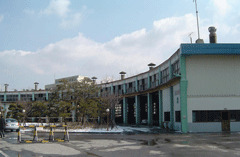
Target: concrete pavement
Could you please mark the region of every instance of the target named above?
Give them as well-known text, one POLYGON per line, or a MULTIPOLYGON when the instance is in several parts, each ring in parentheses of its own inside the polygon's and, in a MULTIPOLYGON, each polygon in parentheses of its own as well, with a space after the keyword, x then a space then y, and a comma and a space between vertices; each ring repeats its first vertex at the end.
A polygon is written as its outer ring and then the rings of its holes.
MULTIPOLYGON (((17 144, 17 133, 9 132, 4 139, 0 139, 0 157, 22 157, 34 156, 38 157, 47 156, 51 157, 58 156, 67 156, 112 157, 134 157, 132 156, 142 157, 153 156, 151 157, 172 156, 209 156, 214 157, 225 156, 229 157, 234 156, 240 156, 240 133, 224 134, 221 133, 217 134, 170 134, 165 133, 157 134, 133 134, 129 135, 123 134, 86 134, 78 133, 70 134, 70 142, 52 143, 19 144, 17 144)), ((39 137, 47 137, 49 134, 43 134, 39 137)), ((32 135, 24 135, 27 137, 32 138, 32 135)))

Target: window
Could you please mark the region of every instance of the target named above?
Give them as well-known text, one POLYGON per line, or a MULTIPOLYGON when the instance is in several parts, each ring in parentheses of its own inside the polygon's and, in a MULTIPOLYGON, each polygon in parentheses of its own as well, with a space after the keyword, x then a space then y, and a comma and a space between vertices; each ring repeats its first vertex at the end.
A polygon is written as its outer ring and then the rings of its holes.
POLYGON ((180 72, 179 60, 176 61, 176 62, 172 64, 172 73, 175 74, 179 74, 180 72))
POLYGON ((170 121, 170 112, 164 112, 164 121, 170 121))
POLYGON ((162 83, 166 83, 169 79, 169 68, 167 68, 162 71, 161 72, 161 77, 162 75, 161 82, 162 83))
POLYGON ((179 111, 175 111, 175 121, 177 122, 181 122, 181 112, 179 111))
POLYGON ((193 122, 220 122, 221 120, 221 111, 193 111, 193 122))
POLYGON ((230 111, 230 120, 233 121, 240 121, 240 110, 234 110, 230 111))

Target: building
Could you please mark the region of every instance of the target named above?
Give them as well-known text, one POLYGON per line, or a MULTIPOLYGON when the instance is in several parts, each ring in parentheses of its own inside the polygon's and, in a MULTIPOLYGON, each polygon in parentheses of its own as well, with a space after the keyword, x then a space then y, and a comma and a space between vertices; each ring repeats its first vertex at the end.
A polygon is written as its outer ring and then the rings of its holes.
MULTIPOLYGON (((0 110, 6 111, 5 112, 5 117, 8 111, 8 109, 10 104, 13 103, 24 101, 25 102, 44 101, 48 101, 50 96, 51 96, 51 90, 55 88, 57 85, 61 84, 61 80, 65 80, 68 82, 73 82, 80 81, 85 77, 78 75, 75 76, 67 77, 56 79, 54 84, 50 84, 45 86, 45 90, 38 89, 38 84, 40 83, 36 82, 34 83, 35 87, 35 88, 31 90, 27 90, 17 91, 18 90, 12 91, 8 91, 8 84, 5 84, 5 89, 4 91, 0 91, 0 110)), ((72 118, 74 119, 75 113, 73 110, 72 114, 72 118)))
MULTIPOLYGON (((125 78, 126 72, 120 72, 121 76, 120 80, 99 84, 101 88, 100 94, 112 93, 120 98, 119 104, 115 105, 115 109, 112 111, 112 115, 115 119, 116 123, 122 123, 126 125, 143 125, 167 127, 173 130, 177 130, 184 133, 191 132, 210 132, 233 131, 240 131, 240 44, 220 44, 216 43, 216 29, 210 26, 210 43, 181 44, 179 49, 169 58, 158 66, 152 63, 148 64, 150 70, 131 77, 125 78)), ((0 100, 6 110, 7 104, 15 101, 27 99, 31 101, 42 99, 48 100, 49 90, 57 85, 60 79, 57 79, 53 85, 46 85, 46 90, 42 91, 33 90, 33 91, 10 92, 6 91, 0 93, 0 100)), ((80 81, 83 77, 76 76, 68 77, 69 81, 80 81)))
POLYGON ((55 82, 56 83, 52 84, 45 85, 45 90, 51 90, 55 88, 56 88, 57 85, 61 84, 61 80, 66 80, 66 81, 71 83, 72 82, 79 82, 86 77, 78 75, 77 75, 73 76, 67 77, 56 79, 55 78, 55 82))
POLYGON ((212 26, 209 30, 211 32, 210 37, 210 43, 206 44, 181 44, 179 49, 168 59, 164 62, 156 67, 151 62, 149 71, 128 78, 124 78, 125 72, 121 72, 121 80, 110 82, 106 84, 102 84, 102 92, 108 92, 121 96, 120 104, 117 106, 118 110, 115 117, 117 123, 132 124, 140 125, 146 123, 151 126, 155 125, 164 127, 168 127, 173 130, 178 130, 185 133, 190 132, 210 132, 233 131, 240 131, 240 44, 216 44, 216 31, 213 38, 211 30, 212 26))

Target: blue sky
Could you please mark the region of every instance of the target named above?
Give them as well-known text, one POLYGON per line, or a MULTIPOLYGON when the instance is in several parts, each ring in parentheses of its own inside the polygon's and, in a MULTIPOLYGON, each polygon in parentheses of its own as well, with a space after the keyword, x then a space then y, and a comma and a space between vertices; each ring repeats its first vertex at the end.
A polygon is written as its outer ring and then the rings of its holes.
MULTIPOLYGON (((147 64, 152 62, 160 64, 177 50, 180 44, 190 42, 188 34, 193 32, 192 36, 194 41, 197 39, 197 34, 195 12, 195 6, 192 0, 174 0, 170 1, 162 0, 129 0, 125 1, 113 0, 103 0, 99 1, 93 0, 49 0, 39 1, 23 0, 25 1, 14 0, 8 1, 0 0, 0 58, 1 74, 0 85, 8 83, 11 90, 16 89, 20 90, 24 88, 30 89, 34 87, 34 81, 40 82, 40 88, 44 88, 45 84, 53 83, 54 78, 65 77, 75 75, 79 75, 91 77, 96 76, 99 82, 107 77, 119 79, 119 71, 127 71, 127 77, 147 70, 147 64)), ((223 43, 239 43, 240 28, 239 21, 240 12, 238 7, 240 2, 236 0, 198 0, 198 5, 200 20, 200 28, 201 36, 207 44, 208 40, 208 33, 207 28, 212 25, 217 26, 218 42, 223 43)))

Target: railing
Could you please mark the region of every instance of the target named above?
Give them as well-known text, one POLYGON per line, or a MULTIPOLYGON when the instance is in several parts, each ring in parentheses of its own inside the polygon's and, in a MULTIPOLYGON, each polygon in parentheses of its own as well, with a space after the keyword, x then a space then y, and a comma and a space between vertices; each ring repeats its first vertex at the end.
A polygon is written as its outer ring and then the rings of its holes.
POLYGON ((18 140, 17 138, 18 143, 39 143, 56 142, 64 142, 68 141, 69 143, 69 136, 68 129, 67 125, 52 125, 48 124, 50 125, 37 125, 21 126, 19 127, 18 136, 18 140), (31 140, 22 140, 21 129, 25 129, 23 128, 33 128, 33 139, 31 140), (38 135, 38 128, 45 128, 43 127, 48 128, 49 128, 49 136, 48 140, 42 139, 44 140, 39 140, 38 135), (57 127, 64 127, 64 134, 63 139, 55 139, 54 134, 54 129, 52 129, 57 127))

